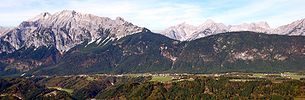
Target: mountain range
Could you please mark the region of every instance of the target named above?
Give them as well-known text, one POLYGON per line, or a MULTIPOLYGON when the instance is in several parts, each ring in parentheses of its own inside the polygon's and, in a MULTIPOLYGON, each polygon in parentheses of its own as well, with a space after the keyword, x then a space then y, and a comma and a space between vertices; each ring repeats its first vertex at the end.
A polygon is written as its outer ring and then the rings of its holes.
POLYGON ((66 10, 52 14, 45 12, 35 17, 23 22, 18 26, 14 28, 0 28, 0 75, 19 75, 23 73, 38 75, 62 75, 81 74, 104 73, 144 73, 148 72, 155 73, 205 73, 235 71, 266 72, 293 71, 305 71, 305 48, 304 25, 303 20, 299 20, 287 25, 274 29, 270 28, 266 22, 236 25, 226 25, 209 20, 198 26, 189 25, 185 23, 171 27, 160 33, 153 33, 147 28, 136 26, 120 17, 118 17, 114 20, 106 17, 101 17, 89 14, 83 14, 73 11, 66 10))
POLYGON ((56 47, 59 51, 64 52, 77 45, 84 42, 84 41, 88 41, 92 42, 102 38, 110 38, 114 39, 119 38, 135 33, 146 31, 146 29, 132 24, 126 21, 122 18, 118 17, 114 20, 106 17, 99 17, 94 15, 88 14, 81 14, 74 11, 64 10, 65 11, 58 12, 54 14, 51 14, 47 12, 41 14, 35 17, 23 22, 18 26, 3 34, 0 41, 8 45, 2 45, 2 48, 0 48, 0 52, 6 52, 10 53, 23 47, 28 47, 32 46, 36 47, 54 45, 52 46, 56 47))
POLYGON ((293 22, 290 24, 281 26, 277 28, 270 28, 267 22, 248 23, 244 23, 239 25, 226 25, 222 23, 217 23, 209 19, 202 24, 198 26, 188 25, 190 24, 185 23, 179 24, 175 26, 172 26, 160 32, 162 34, 176 40, 185 41, 192 40, 207 36, 225 32, 229 32, 248 31, 271 34, 288 35, 297 35, 295 36, 302 35, 303 37, 305 31, 304 27, 305 27, 304 21, 305 19, 298 20, 293 22))

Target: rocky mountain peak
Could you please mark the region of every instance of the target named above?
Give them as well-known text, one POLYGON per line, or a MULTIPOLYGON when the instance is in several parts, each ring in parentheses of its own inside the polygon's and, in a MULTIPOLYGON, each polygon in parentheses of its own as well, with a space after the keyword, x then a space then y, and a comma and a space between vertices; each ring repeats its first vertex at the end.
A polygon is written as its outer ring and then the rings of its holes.
POLYGON ((260 22, 255 23, 256 25, 261 27, 264 28, 270 28, 269 24, 268 23, 264 21, 260 21, 260 22))
POLYGON ((175 26, 172 26, 162 31, 161 33, 167 33, 163 35, 170 37, 171 38, 175 38, 179 40, 184 40, 188 39, 189 35, 190 37, 191 35, 195 30, 197 27, 194 26, 186 23, 185 22, 181 23, 175 26), (179 33, 181 34, 176 34, 179 33))
POLYGON ((215 23, 212 19, 208 19, 201 25, 208 25, 215 24, 215 23))
POLYGON ((28 21, 32 21, 43 20, 48 18, 52 15, 48 12, 43 12, 45 13, 42 13, 28 20, 28 21))
POLYGON ((116 20, 119 21, 126 21, 121 17, 116 17, 116 20))
POLYGON ((146 31, 145 27, 139 27, 130 23, 119 17, 114 20, 107 17, 101 17, 89 14, 84 14, 69 10, 66 10, 52 14, 48 13, 49 12, 42 13, 35 17, 21 23, 17 28, 3 36, 1 41, 5 41, 11 44, 9 45, 15 49, 13 50, 5 50, 0 48, 0 52, 11 51, 17 50, 20 48, 33 46, 37 47, 44 46, 49 46, 51 45, 57 48, 59 51, 64 52, 77 45, 86 41, 92 42, 102 38, 111 37, 112 39, 119 38, 136 33, 146 31))
POLYGON ((13 29, 12 27, 4 27, 0 26, 0 37, 4 35, 5 35, 5 33, 13 29))
POLYGON ((270 28, 267 22, 266 22, 260 21, 262 22, 249 23, 245 23, 238 25, 229 25, 229 30, 227 31, 248 31, 259 32, 268 33, 270 30, 270 28))
POLYGON ((73 10, 63 10, 63 11, 55 13, 54 16, 56 16, 60 18, 63 17, 67 17, 70 18, 68 17, 73 18, 75 16, 82 16, 87 14, 84 14, 78 13, 73 10))
POLYGON ((69 15, 70 14, 75 15, 77 12, 73 10, 64 10, 58 13, 63 14, 68 14, 69 15))
POLYGON ((299 35, 305 35, 305 18, 303 19, 298 20, 286 25, 281 26, 273 30, 272 31, 273 34, 289 35, 294 35, 292 36, 299 35))
POLYGON ((227 28, 227 26, 222 23, 217 23, 214 21, 210 19, 207 20, 202 24, 198 26, 197 25, 197 30, 204 30, 208 29, 217 30, 222 30, 227 28))

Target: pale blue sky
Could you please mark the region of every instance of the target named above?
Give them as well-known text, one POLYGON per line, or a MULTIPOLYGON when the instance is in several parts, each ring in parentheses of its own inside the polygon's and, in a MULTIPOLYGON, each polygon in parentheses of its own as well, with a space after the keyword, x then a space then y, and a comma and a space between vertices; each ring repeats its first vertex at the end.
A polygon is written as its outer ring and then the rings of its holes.
POLYGON ((290 23, 296 20, 305 18, 305 0, 0 0, 0 26, 17 26, 21 22, 31 18, 43 12, 49 12, 52 14, 64 10, 74 10, 78 12, 94 14, 100 16, 113 18, 120 16, 126 20, 143 27, 146 27, 152 30, 163 30, 164 28, 185 22, 194 25, 198 25, 209 19, 226 24, 237 24, 261 21, 267 21, 271 27, 275 27, 290 23))

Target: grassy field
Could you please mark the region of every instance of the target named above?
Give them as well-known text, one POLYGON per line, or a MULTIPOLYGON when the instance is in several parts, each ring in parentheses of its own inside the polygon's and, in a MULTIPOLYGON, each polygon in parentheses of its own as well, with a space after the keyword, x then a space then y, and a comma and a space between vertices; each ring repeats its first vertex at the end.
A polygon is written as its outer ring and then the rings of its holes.
POLYGON ((295 97, 294 100, 305 100, 305 98, 301 97, 295 97))
POLYGON ((71 94, 73 93, 73 89, 69 89, 58 87, 47 87, 50 89, 55 89, 60 91, 64 91, 70 94, 71 94))
POLYGON ((282 73, 287 76, 284 76, 292 79, 299 80, 302 78, 305 78, 305 76, 301 74, 288 72, 282 73))
POLYGON ((259 73, 253 74, 253 77, 261 78, 265 78, 271 75, 278 75, 279 77, 288 78, 296 80, 300 80, 301 78, 305 78, 305 75, 297 73, 287 72, 282 73, 280 74, 281 73, 275 74, 269 74, 259 73))
POLYGON ((259 81, 255 79, 231 79, 228 81, 237 82, 241 82, 254 81, 259 81))
POLYGON ((194 79, 192 78, 188 78, 190 79, 180 79, 172 81, 173 82, 188 81, 194 81, 194 79))
POLYGON ((171 82, 172 81, 172 77, 170 76, 153 76, 151 80, 149 81, 163 82, 171 82))

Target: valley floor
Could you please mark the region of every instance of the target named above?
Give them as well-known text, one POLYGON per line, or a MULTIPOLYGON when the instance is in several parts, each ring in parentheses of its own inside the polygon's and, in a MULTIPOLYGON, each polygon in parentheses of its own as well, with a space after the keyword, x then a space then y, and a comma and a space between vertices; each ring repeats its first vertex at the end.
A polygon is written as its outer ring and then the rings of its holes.
POLYGON ((277 99, 305 99, 305 77, 304 73, 293 73, 289 72, 279 73, 248 73, 232 72, 230 73, 200 74, 152 74, 148 73, 138 74, 124 74, 118 75, 106 74, 84 75, 54 76, 31 76, 27 77, 23 76, 17 77, 4 77, 0 78, 0 99, 10 99, 14 100, 23 99, 74 99, 79 100, 88 99, 115 99, 126 100, 135 99, 139 100, 146 99, 167 99, 184 100, 189 99, 193 100, 208 99, 277 99))

